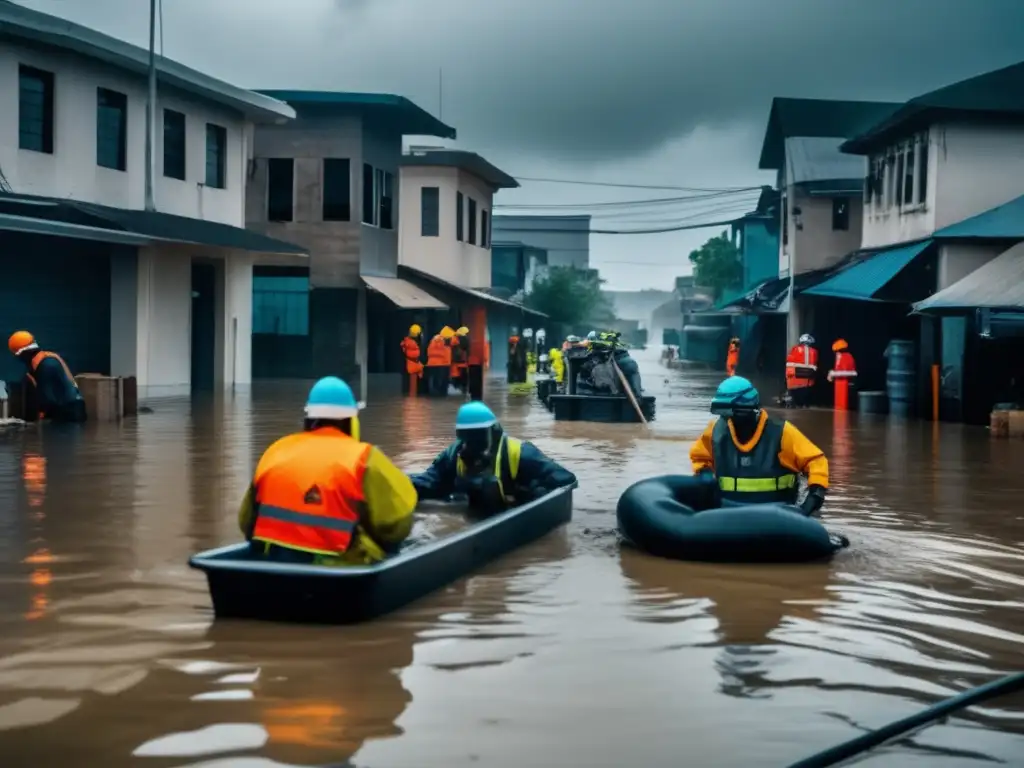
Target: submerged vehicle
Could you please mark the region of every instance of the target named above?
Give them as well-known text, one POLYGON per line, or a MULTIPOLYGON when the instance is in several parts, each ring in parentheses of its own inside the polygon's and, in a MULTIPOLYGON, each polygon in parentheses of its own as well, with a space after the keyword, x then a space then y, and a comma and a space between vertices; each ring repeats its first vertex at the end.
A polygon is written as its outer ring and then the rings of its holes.
POLYGON ((252 556, 249 544, 244 542, 198 553, 189 559, 189 567, 205 572, 216 617, 319 624, 348 624, 366 621, 398 609, 433 592, 524 545, 529 544, 571 520, 573 485, 555 490, 535 500, 472 523, 467 528, 438 540, 409 543, 398 553, 375 565, 336 567, 275 563, 252 556))

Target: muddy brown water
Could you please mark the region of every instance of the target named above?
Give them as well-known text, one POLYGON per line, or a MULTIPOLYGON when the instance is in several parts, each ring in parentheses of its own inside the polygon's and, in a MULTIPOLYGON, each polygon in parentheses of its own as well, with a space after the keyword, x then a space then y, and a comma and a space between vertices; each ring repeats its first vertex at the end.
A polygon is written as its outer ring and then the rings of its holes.
MULTIPOLYGON (((830 564, 794 567, 710 566, 660 560, 620 548, 614 535, 616 498, 629 483, 644 476, 688 470, 687 443, 704 427, 715 376, 665 371, 652 351, 640 353, 646 386, 658 396, 655 435, 651 440, 641 426, 554 422, 533 398, 494 393, 490 401, 511 433, 531 440, 579 474, 574 521, 567 527, 387 619, 347 629, 213 621, 204 579, 185 565, 190 553, 237 540, 235 508, 261 449, 298 422, 304 388, 264 384, 248 396, 207 403, 163 403, 136 421, 66 432, 54 428, 0 437, 0 766, 274 768, 347 764, 372 768, 572 766, 779 766, 1024 665, 1024 448, 1008 441, 990 442, 985 430, 804 410, 791 417, 830 454, 833 479, 825 520, 854 543, 830 564)), ((1024 765, 1024 698, 1006 697, 877 753, 864 766, 1024 765)), ((451 438, 454 401, 374 401, 363 418, 364 432, 406 469, 422 468, 451 438)))

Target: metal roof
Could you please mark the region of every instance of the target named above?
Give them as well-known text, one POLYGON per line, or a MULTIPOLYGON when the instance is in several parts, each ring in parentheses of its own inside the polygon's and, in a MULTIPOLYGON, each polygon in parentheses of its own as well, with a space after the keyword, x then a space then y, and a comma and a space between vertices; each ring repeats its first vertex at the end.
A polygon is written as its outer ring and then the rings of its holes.
MULTIPOLYGON (((7 0, 0 0, 0 37, 43 44, 70 51, 145 77, 149 71, 149 51, 145 49, 59 17, 29 9, 7 0)), ((234 86, 158 55, 156 59, 158 82, 230 107, 255 120, 294 118, 296 114, 291 107, 266 95, 234 86)))
POLYGON ((385 118, 395 123, 403 135, 414 135, 431 136, 453 140, 457 138, 456 129, 444 123, 405 97, 393 94, 348 92, 292 90, 269 90, 258 90, 258 93, 277 99, 294 107, 301 113, 335 113, 349 111, 357 111, 368 116, 385 118))
POLYGON ((913 306, 915 312, 940 314, 946 312, 954 312, 979 308, 998 310, 1019 311, 1024 310, 1024 243, 1019 243, 957 282, 913 306))
POLYGON ((520 186, 517 180, 492 164, 477 153, 461 150, 445 149, 413 150, 403 155, 401 161, 401 166, 438 167, 447 167, 456 168, 467 172, 486 182, 496 189, 512 189, 520 186))
POLYGON ((999 239, 1024 239, 1024 195, 994 208, 938 230, 933 235, 938 238, 963 239, 978 239, 982 238, 999 239))
POLYGON ((874 297, 906 267, 932 244, 931 240, 925 241, 873 253, 863 260, 854 262, 827 279, 800 292, 808 295, 868 301, 876 301, 874 297))
POLYGON ((993 71, 972 77, 913 98, 843 145, 843 151, 859 154, 867 154, 873 149, 889 143, 896 137, 924 127, 941 117, 965 113, 990 116, 1011 115, 1024 116, 1024 100, 1020 97, 1024 89, 1024 61, 993 71))
POLYGON ((382 294, 398 307, 402 309, 448 309, 448 306, 421 288, 407 281, 397 278, 362 275, 361 279, 372 289, 382 294))
POLYGON ((828 181, 855 180, 861 185, 867 172, 867 162, 865 157, 841 153, 839 147, 845 140, 841 137, 800 137, 787 137, 785 141, 786 159, 786 183, 797 184, 828 181))
POLYGON ((528 314, 532 314, 542 317, 548 317, 545 313, 534 310, 512 301, 501 298, 482 290, 461 286, 418 269, 404 265, 399 265, 398 270, 416 278, 420 278, 457 293, 462 293, 487 302, 513 308, 528 314))
POLYGON ((783 167, 785 150, 784 139, 795 136, 828 137, 852 137, 861 130, 890 114, 901 106, 897 103, 775 97, 772 102, 760 157, 759 170, 777 170, 783 167))

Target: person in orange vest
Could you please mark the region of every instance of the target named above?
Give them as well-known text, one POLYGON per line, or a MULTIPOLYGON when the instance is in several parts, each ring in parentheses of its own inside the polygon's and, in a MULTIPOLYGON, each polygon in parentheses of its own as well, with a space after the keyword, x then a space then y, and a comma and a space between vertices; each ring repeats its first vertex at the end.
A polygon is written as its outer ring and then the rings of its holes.
POLYGON ((9 337, 8 346, 11 353, 25 365, 26 373, 27 414, 37 413, 40 419, 48 419, 56 422, 71 423, 85 422, 87 418, 85 403, 74 377, 66 363, 58 354, 40 349, 33 335, 21 329, 9 337))
POLYGON ((400 345, 405 361, 405 382, 404 393, 411 394, 416 394, 416 385, 422 377, 424 368, 421 358, 421 351, 419 340, 422 334, 422 328, 417 324, 410 325, 409 334, 402 341, 400 345))
POLYGON ((450 380, 451 358, 451 349, 446 331, 454 333, 447 327, 433 337, 427 347, 426 377, 428 394, 436 396, 446 396, 448 392, 448 387, 450 380))
POLYGON ((452 362, 450 374, 453 384, 464 392, 468 383, 467 378, 470 348, 469 331, 468 327, 462 326, 456 330, 450 341, 452 352, 452 362))
POLYGON ((814 347, 815 341, 811 335, 805 333, 799 337, 798 342, 788 353, 786 361, 786 378, 787 390, 795 407, 809 407, 811 389, 814 385, 817 373, 818 353, 814 347))
POLYGON ((527 342, 519 336, 517 328, 513 327, 508 340, 507 383, 523 383, 527 381, 527 342))
POLYGON ((834 409, 839 410, 848 410, 850 386, 854 384, 857 376, 856 364, 853 356, 848 350, 848 343, 843 339, 838 339, 831 347, 836 354, 834 366, 827 374, 828 381, 834 383, 834 409))
POLYGON ((728 376, 732 376, 736 374, 739 361, 740 341, 738 337, 734 337, 730 340, 727 353, 726 366, 726 372, 728 376))
POLYGON ((239 526, 255 555, 272 561, 313 565, 363 565, 378 562, 397 550, 410 533, 418 497, 412 482, 378 448, 360 441, 359 411, 363 404, 357 403, 348 384, 334 376, 320 379, 311 389, 306 404, 303 431, 283 437, 271 445, 262 456, 239 510, 239 526))

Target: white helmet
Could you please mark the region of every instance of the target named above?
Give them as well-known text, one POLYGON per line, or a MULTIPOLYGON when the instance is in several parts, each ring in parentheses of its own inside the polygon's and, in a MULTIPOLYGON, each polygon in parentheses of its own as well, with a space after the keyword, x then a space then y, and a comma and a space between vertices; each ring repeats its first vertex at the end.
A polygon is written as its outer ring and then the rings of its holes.
POLYGON ((587 337, 587 340, 592 341, 597 339, 597 332, 593 330, 588 333, 587 337))
POLYGON ((803 334, 798 338, 798 343, 804 345, 811 345, 815 344, 815 340, 813 336, 809 334, 803 334))
POLYGON ((538 330, 537 329, 536 335, 538 339, 541 339, 546 338, 546 332, 543 328, 538 330))
POLYGON ((533 337, 533 330, 529 328, 525 328, 523 332, 523 338, 529 339, 533 337))

